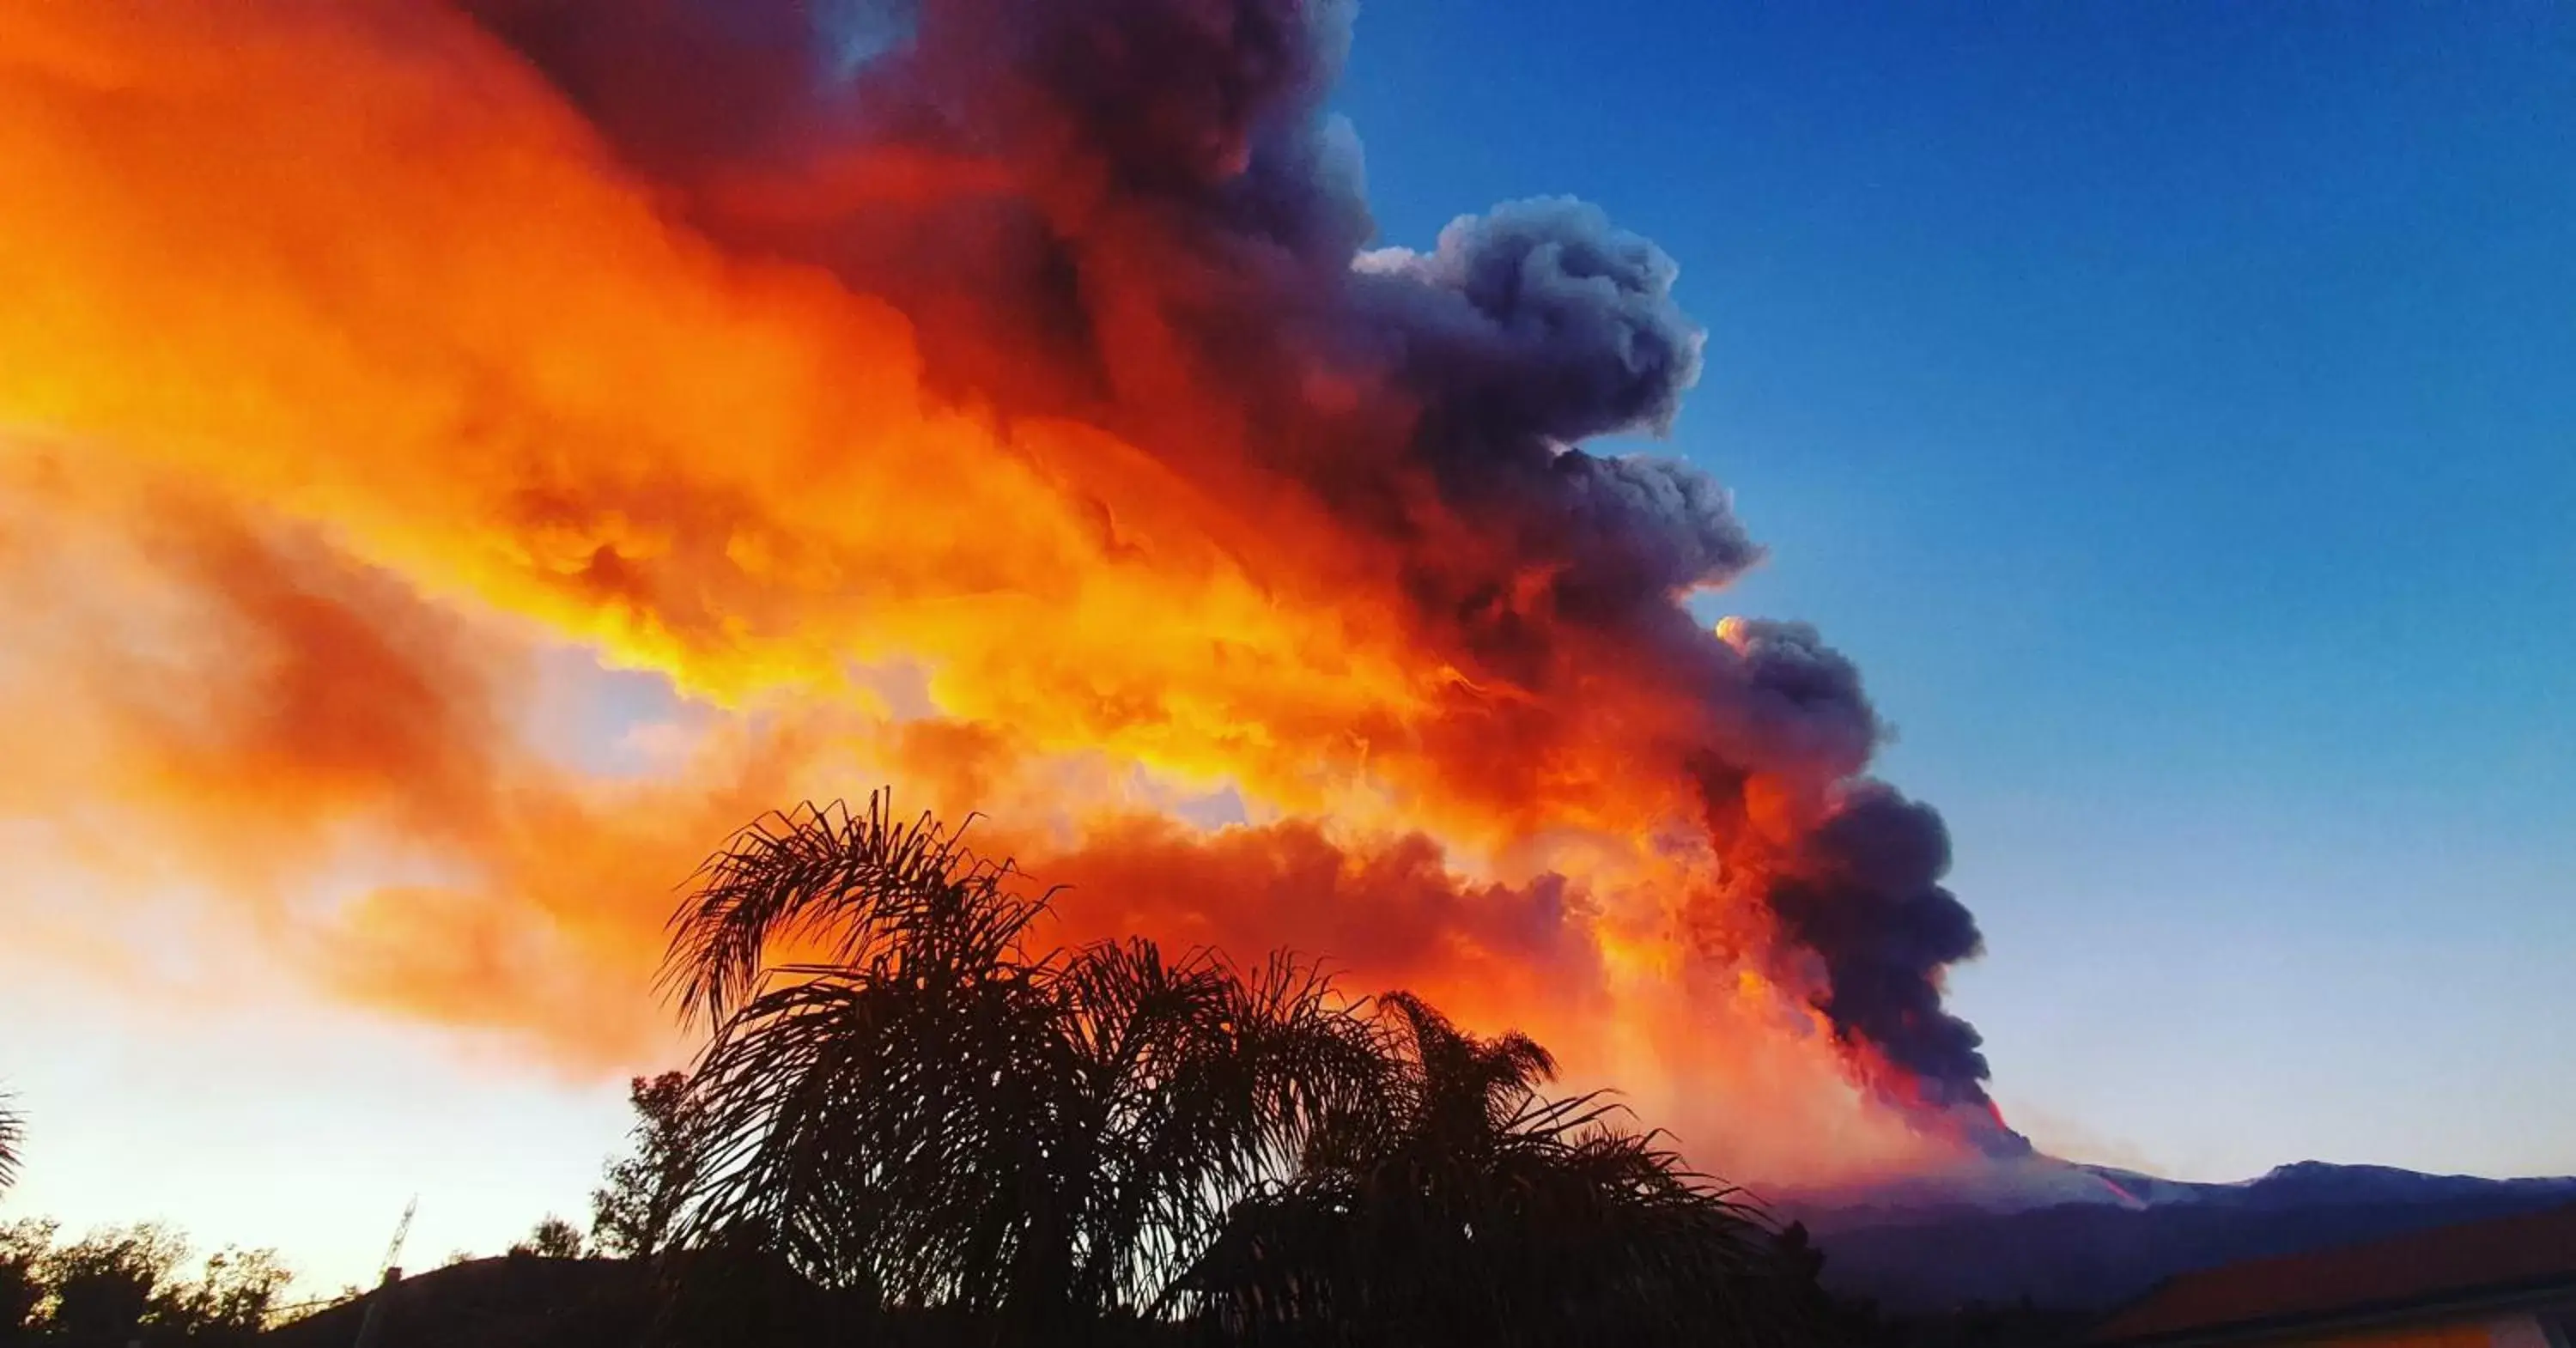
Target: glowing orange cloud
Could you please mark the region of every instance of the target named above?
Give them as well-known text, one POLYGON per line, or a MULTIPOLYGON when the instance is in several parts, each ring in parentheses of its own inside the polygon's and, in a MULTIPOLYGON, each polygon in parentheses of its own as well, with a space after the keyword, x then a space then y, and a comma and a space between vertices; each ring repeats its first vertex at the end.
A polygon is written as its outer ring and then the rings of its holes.
POLYGON ((990 813, 985 838, 1058 883, 1070 936, 1129 930, 1246 953, 1281 942, 1334 958, 1358 986, 1414 985, 1480 1023, 1517 1022, 1565 1050, 1579 1078, 1629 1084, 1691 1137, 1779 1173, 1895 1163, 1933 1146, 1883 1089, 1900 1071, 1831 1015, 1833 968, 1787 941, 1764 887, 1808 867, 1806 842, 1845 815, 1868 745, 1804 740, 1692 694, 1665 644, 1725 673, 1764 638, 1582 618, 1580 566, 1536 564, 1426 468, 1337 495, 1328 464, 1393 454, 1451 412, 1405 386, 1392 359, 1318 364, 1292 383, 1315 437, 1254 453, 1264 417, 1209 391, 1204 356, 1167 313, 1103 281, 1089 330, 1106 353, 1087 388, 1032 320, 927 280, 878 295, 789 242, 836 221, 870 258, 920 243, 895 225, 919 205, 1025 195, 1104 277, 1161 264, 1098 177, 1035 182, 1012 161, 883 144, 658 178, 521 51, 450 7, 397 0, 285 0, 254 6, 36 0, 0 17, 0 588, 18 633, 0 668, 13 764, 0 804, 131 902, 202 889, 330 992, 376 1007, 503 1031, 560 1060, 604 1066, 669 1051, 645 986, 674 886, 701 854, 762 808, 896 780, 906 806, 990 813), (528 724, 537 662, 566 644, 666 678, 693 710, 641 772, 607 773, 542 749, 528 724), (1232 787, 1248 818, 1190 823, 1192 799, 1232 787), (139 858, 103 822, 108 811, 153 820, 139 858))

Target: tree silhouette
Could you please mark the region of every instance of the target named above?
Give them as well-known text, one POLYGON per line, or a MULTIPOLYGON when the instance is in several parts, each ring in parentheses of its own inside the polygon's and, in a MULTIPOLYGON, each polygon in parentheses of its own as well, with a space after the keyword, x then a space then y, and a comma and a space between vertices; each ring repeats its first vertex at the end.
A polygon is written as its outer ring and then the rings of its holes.
POLYGON ((156 1317, 195 1344, 249 1344, 263 1331, 293 1275, 274 1250, 228 1247, 208 1257, 199 1280, 164 1292, 156 1317))
POLYGON ((50 1331, 55 1339, 74 1345, 120 1346, 139 1336, 142 1327, 153 1314, 188 1252, 185 1240, 172 1230, 152 1224, 95 1231, 75 1243, 52 1251, 43 1262, 52 1300, 50 1331))
POLYGON ((1556 1074, 1553 1059, 1526 1035, 1480 1038, 1460 1030, 1418 998, 1398 992, 1381 998, 1379 1022, 1389 1073, 1360 1109, 1336 1114, 1313 1134, 1297 1175, 1239 1205, 1224 1237, 1188 1279, 1191 1297, 1221 1324, 1254 1341, 1367 1345, 1454 1342, 1499 1346, 1598 1343, 1805 1343, 1803 1274, 1756 1211, 1683 1165, 1654 1135, 1620 1127, 1621 1109, 1597 1094, 1551 1099, 1539 1089, 1556 1074))
POLYGON ((787 1270, 832 1292, 894 1310, 940 1308, 994 1321, 1003 1338, 1030 1339, 1120 1320, 1181 1320, 1241 1341, 1346 1345, 1788 1344, 1809 1341, 1812 1272, 1749 1204, 1695 1172, 1603 1096, 1547 1097, 1555 1062, 1526 1035, 1478 1038, 1405 993, 1353 1005, 1310 965, 1280 954, 1247 971, 1204 949, 1170 959, 1148 940, 1049 949, 1035 938, 1051 895, 1029 893, 1011 862, 983 859, 931 817, 897 823, 880 792, 863 812, 809 805, 755 822, 704 865, 674 921, 663 987, 712 1036, 688 1086, 703 1114, 703 1166, 675 1230, 697 1269, 787 1270))
POLYGON ((666 1244, 683 1204, 697 1184, 704 1165, 706 1112, 683 1073, 669 1072, 653 1077, 636 1077, 630 1081, 630 1102, 636 1114, 632 1152, 607 1164, 604 1185, 593 1193, 592 1241, 602 1253, 616 1257, 650 1257, 666 1244))
POLYGON ((23 1219, 0 1227, 0 1345, 12 1346, 36 1341, 38 1312, 51 1293, 46 1259, 57 1227, 49 1220, 23 1219))
POLYGON ((252 1344, 266 1327, 292 1275, 272 1250, 224 1249, 204 1260, 200 1276, 184 1280, 178 1275, 191 1256, 184 1235, 160 1224, 102 1228, 69 1245, 55 1246, 55 1223, 27 1219, 0 1228, 0 1345, 39 1344, 104 1348, 185 1343, 210 1348, 252 1344))
POLYGON ((562 1259, 574 1259, 582 1257, 585 1251, 584 1237, 578 1227, 558 1215, 548 1214, 536 1224, 528 1238, 512 1246, 509 1252, 514 1255, 562 1259))
POLYGON ((756 823, 706 865, 700 888, 676 921, 667 986, 716 1032, 695 1076, 711 1125, 707 1178, 684 1226, 691 1243, 750 1243, 827 1286, 858 1290, 893 1307, 949 1306, 1032 1327, 1154 1308, 1217 1233, 1233 1201, 1286 1174, 1314 1120, 1349 1107, 1375 1075, 1375 1044, 1312 968, 1281 956, 1245 974, 1205 950, 1170 959, 1146 940, 1043 950, 1031 939, 1048 897, 1023 893, 1011 863, 984 860, 929 817, 898 824, 879 794, 864 813, 812 805, 756 823), (822 956, 821 962, 767 963, 773 943, 822 956))

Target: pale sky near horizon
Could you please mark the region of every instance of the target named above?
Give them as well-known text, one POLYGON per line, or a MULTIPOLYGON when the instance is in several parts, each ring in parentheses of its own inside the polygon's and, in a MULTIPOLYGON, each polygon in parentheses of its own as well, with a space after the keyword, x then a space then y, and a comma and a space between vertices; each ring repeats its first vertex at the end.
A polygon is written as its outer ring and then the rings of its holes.
MULTIPOLYGON (((1883 774, 1943 809, 1990 954, 1954 976, 1953 1004, 1985 1032, 1998 1096, 2015 1122, 2063 1153, 2197 1179, 2234 1179, 2307 1157, 2497 1175, 2576 1168, 2576 540, 2576 8, 2505 0, 2488 6, 1970 3, 1825 8, 1658 0, 1386 0, 1365 9, 1342 108, 1356 120, 1386 241, 1423 246, 1448 217, 1505 198, 1562 191, 1595 200, 1681 260, 1683 302, 1709 330, 1708 368, 1673 445, 1726 480, 1771 561, 1709 609, 1812 620, 1860 662, 1899 738, 1883 774)), ((49 1212, 71 1225, 166 1216, 210 1243, 279 1244, 320 1289, 366 1279, 407 1197, 422 1197, 407 1264, 500 1247, 550 1210, 573 1217, 625 1124, 622 1081, 566 1078, 472 1037, 245 988, 161 1004, 65 970, 0 982, 0 1072, 32 1119, 27 1173, 0 1220, 49 1212)), ((571 676, 596 754, 661 699, 635 676, 571 676)))

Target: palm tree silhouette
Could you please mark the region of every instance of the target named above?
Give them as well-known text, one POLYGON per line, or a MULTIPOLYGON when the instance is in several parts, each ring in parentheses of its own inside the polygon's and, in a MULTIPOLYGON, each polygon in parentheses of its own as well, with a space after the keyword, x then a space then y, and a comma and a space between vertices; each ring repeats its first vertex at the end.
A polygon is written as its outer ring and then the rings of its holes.
POLYGON ((1204 949, 1171 959, 1146 940, 1042 950, 1032 936, 1050 896, 1024 893, 1012 863, 983 860, 929 816, 899 824, 880 792, 862 813, 811 805, 760 820, 709 861, 676 921, 664 985, 714 1036, 696 1071, 710 1126, 706 1176, 682 1226, 683 1242, 756 1248, 826 1286, 860 1289, 891 1306, 949 1306, 1035 1326, 1156 1308, 1177 1276, 1213 1241, 1234 1201, 1288 1174, 1316 1120, 1352 1108, 1378 1076, 1378 1044, 1312 966, 1283 956, 1244 972, 1204 949), (804 957, 773 964, 773 946, 804 957))
POLYGON ((1114 1319, 1194 1319, 1232 1339, 1305 1345, 1791 1343, 1811 1340, 1800 1299, 1813 1285, 1758 1210, 1684 1165, 1656 1133, 1634 1131, 1606 1095, 1546 1096, 1556 1062, 1526 1035, 1475 1036, 1406 992, 1354 1004, 1310 964, 1282 954, 1246 970, 1205 949, 1172 958, 1144 939, 1052 949, 1036 939, 1053 893, 1030 893, 1011 861, 982 858, 930 816, 899 823, 879 792, 862 812, 813 804, 758 820, 707 861, 674 921, 663 988, 711 1037, 689 1086, 707 1111, 703 1167, 676 1234, 682 1248, 737 1252, 887 1308, 947 1308, 994 1322, 1006 1338, 1041 1338, 1114 1319))
POLYGON ((1224 1236, 1185 1281, 1193 1298, 1220 1322, 1251 1341, 1344 1344, 1800 1343, 1808 1340, 1803 1284, 1759 1210, 1687 1168, 1657 1135, 1620 1127, 1623 1109, 1599 1093, 1551 1099, 1540 1092, 1557 1069, 1546 1049, 1517 1032, 1484 1039, 1461 1030, 1417 997, 1396 992, 1380 998, 1377 1024, 1388 1073, 1362 1108, 1333 1116, 1313 1133, 1296 1176, 1239 1204, 1224 1236))

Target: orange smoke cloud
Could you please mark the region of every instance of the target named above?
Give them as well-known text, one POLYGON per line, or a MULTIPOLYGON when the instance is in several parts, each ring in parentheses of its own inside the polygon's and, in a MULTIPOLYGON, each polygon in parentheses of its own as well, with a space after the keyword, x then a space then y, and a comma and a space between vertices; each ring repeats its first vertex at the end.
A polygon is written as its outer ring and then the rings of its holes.
MULTIPOLYGON (((1337 494, 1336 465, 1388 454, 1455 414, 1371 360, 1318 364, 1291 381, 1304 432, 1257 454, 1264 416, 1209 392, 1207 357, 1167 313, 1102 281, 1089 329, 1104 355, 1083 375, 1034 316, 922 278, 856 285, 869 266, 923 244, 912 206, 1026 194, 1104 277, 1175 264, 1080 165, 1041 183, 1004 161, 896 145, 841 146, 794 169, 649 172, 607 118, 458 10, 411 0, 286 0, 255 6, 44 0, 0 10, 0 441, 0 589, 24 638, 0 659, 12 762, 0 804, 127 905, 200 890, 326 991, 377 1008, 506 1033, 559 1060, 606 1066, 670 1051, 646 987, 675 885, 700 855, 763 808, 897 780, 904 804, 991 814, 986 837, 1058 883, 1070 935, 1131 931, 1248 954, 1281 943, 1332 958, 1358 986, 1413 985, 1480 1023, 1523 1025, 1740 1163, 1780 1173, 1896 1162, 1931 1144, 1870 1089, 1889 1069, 1833 1012, 1831 962, 1798 954, 1755 890, 1833 820, 1867 748, 1712 708, 1667 674, 1665 627, 1575 616, 1626 571, 1538 563, 1426 466, 1337 494), (537 670, 566 645, 667 679, 682 712, 634 766, 612 771, 551 746, 537 670), (862 261, 839 268, 786 243, 837 220, 862 261), (1732 777, 1691 767, 1702 743, 1758 760, 1732 777), (1230 787, 1248 818, 1216 821, 1196 801, 1230 787)), ((1698 491, 1594 469, 1593 490, 1698 491)), ((1730 671, 1757 633, 1688 656, 1730 671)))

